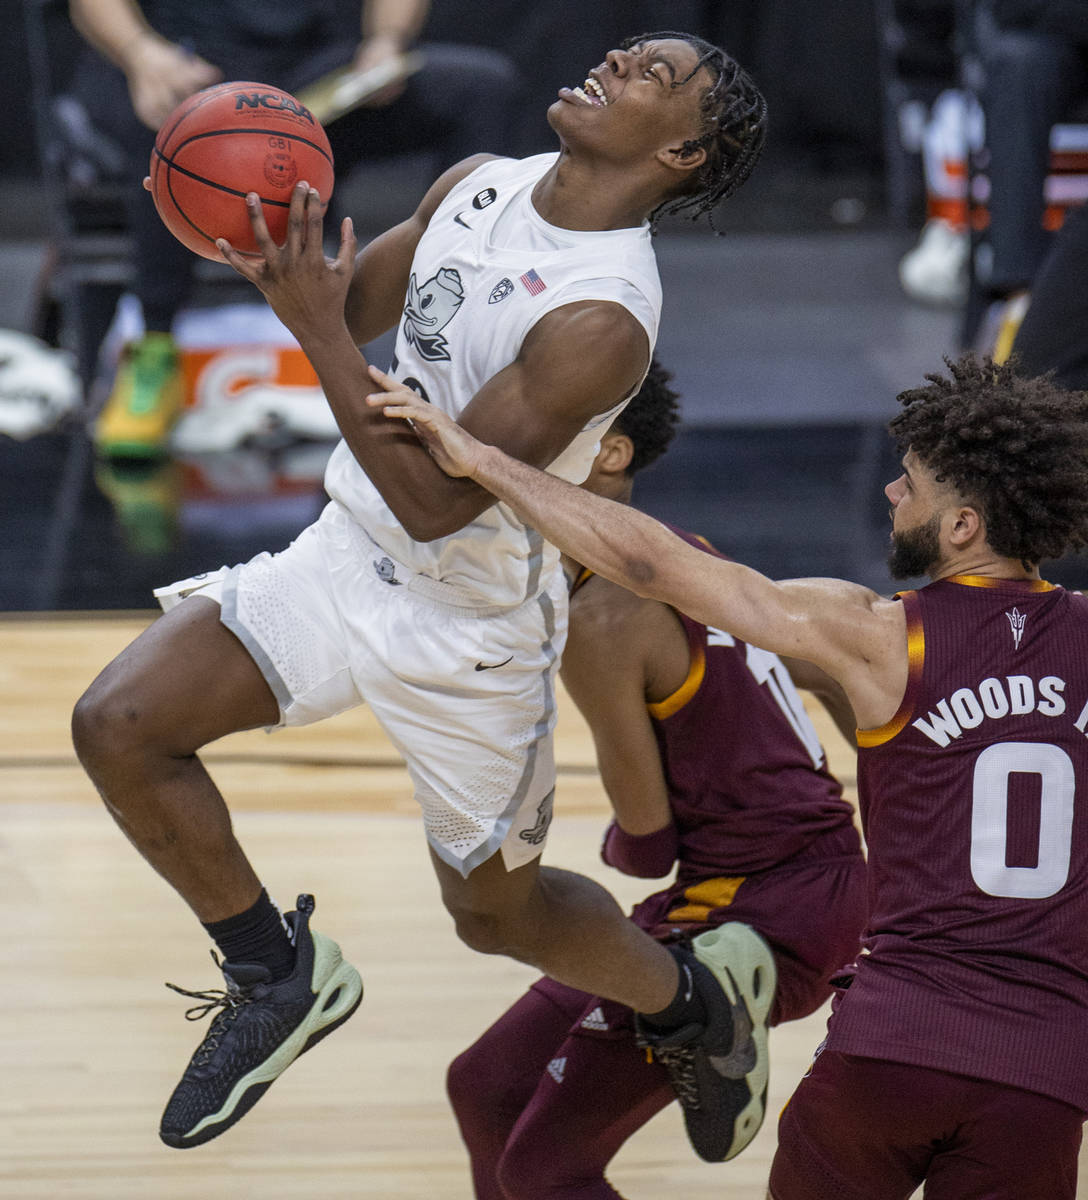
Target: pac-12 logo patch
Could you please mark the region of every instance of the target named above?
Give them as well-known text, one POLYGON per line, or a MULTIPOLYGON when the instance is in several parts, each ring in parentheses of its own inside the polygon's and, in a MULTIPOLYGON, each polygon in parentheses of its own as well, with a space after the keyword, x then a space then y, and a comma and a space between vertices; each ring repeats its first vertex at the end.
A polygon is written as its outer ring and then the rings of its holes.
POLYGON ((489 294, 488 304, 496 304, 504 300, 514 293, 514 283, 507 277, 503 277, 494 287, 489 294))
POLYGON ((482 210, 492 204, 497 197, 497 193, 495 189, 489 187, 476 194, 472 201, 472 206, 478 210, 482 210))

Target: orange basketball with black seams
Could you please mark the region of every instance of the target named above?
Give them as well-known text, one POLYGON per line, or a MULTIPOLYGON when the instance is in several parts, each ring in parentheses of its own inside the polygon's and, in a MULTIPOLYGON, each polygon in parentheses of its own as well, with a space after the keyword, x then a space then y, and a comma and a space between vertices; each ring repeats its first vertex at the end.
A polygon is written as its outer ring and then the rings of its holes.
POLYGON ((223 262, 214 240, 225 237, 241 253, 258 254, 245 202, 247 192, 259 194, 270 235, 278 245, 285 241, 288 209, 293 185, 303 179, 318 191, 326 207, 334 185, 333 155, 323 127, 299 101, 281 89, 255 82, 236 81, 220 84, 190 96, 171 113, 158 132, 150 163, 150 189, 157 211, 168 228, 187 247, 205 258, 223 262))

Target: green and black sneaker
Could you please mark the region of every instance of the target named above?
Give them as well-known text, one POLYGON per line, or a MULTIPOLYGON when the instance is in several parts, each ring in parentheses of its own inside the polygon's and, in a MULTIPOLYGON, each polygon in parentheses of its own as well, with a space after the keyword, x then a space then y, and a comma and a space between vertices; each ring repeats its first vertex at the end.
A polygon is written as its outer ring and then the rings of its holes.
POLYGON ((765 1117, 769 1071, 767 1021, 778 981, 773 955, 765 940, 745 924, 733 921, 694 937, 690 951, 679 945, 669 947, 687 969, 708 1013, 706 1025, 691 1024, 675 1030, 653 1030, 636 1015, 637 1041, 665 1068, 682 1109, 689 1140, 700 1158, 713 1163, 732 1159, 754 1139, 765 1117))
POLYGON ((148 332, 123 350, 111 392, 94 426, 93 441, 100 455, 109 458, 154 458, 167 453, 169 435, 180 416, 184 405, 184 382, 179 351, 172 335, 160 332, 148 332))
POLYGON ((198 1047, 166 1106, 160 1126, 161 1141, 174 1148, 187 1148, 205 1143, 225 1131, 249 1111, 275 1079, 299 1056, 348 1019, 360 1005, 363 988, 358 971, 343 958, 338 944, 308 927, 315 904, 313 895, 299 895, 296 909, 285 915, 297 953, 293 974, 274 983, 264 965, 221 962, 227 988, 195 993, 167 984, 176 991, 204 1002, 186 1011, 187 1019, 198 1020, 218 1008, 205 1038, 198 1047))

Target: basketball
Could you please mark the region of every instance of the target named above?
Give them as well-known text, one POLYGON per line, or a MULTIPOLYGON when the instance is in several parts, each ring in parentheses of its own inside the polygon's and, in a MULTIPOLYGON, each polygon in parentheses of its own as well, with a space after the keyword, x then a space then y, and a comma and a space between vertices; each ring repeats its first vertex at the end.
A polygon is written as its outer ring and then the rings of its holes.
POLYGON ((285 241, 289 202, 294 184, 303 179, 316 188, 325 206, 332 192, 334 179, 332 152, 325 131, 312 114, 289 93, 261 83, 236 81, 216 85, 188 97, 169 116, 158 131, 150 163, 150 191, 160 217, 175 236, 192 251, 208 259, 223 261, 214 240, 225 237, 240 253, 258 254, 245 202, 248 192, 258 193, 270 235, 278 245, 285 241))

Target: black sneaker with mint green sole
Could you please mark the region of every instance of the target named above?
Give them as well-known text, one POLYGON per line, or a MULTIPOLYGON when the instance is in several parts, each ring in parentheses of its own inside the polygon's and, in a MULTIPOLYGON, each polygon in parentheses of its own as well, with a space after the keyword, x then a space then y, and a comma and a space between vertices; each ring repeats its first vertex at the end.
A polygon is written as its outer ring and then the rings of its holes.
POLYGON ((690 1024, 674 1031, 651 1028, 636 1015, 637 1042, 665 1067, 683 1112, 688 1138, 697 1154, 707 1162, 722 1162, 738 1155, 756 1136, 765 1116, 769 1072, 767 1018, 773 1001, 777 979, 773 954, 764 939, 744 923, 730 922, 694 937, 690 952, 678 945, 670 948, 692 968, 692 978, 707 1011, 707 1025, 690 1024))
POLYGON ((204 1002, 187 1011, 187 1018, 197 1020, 219 1008, 204 1039, 198 1047, 167 1104, 159 1129, 162 1141, 175 1149, 201 1145, 227 1130, 251 1109, 277 1077, 299 1056, 348 1019, 360 1005, 363 988, 358 971, 343 959, 339 945, 308 927, 315 904, 312 895, 299 895, 296 910, 285 915, 297 953, 294 970, 287 978, 272 983, 268 969, 261 964, 221 964, 227 988, 193 993, 169 984, 176 991, 204 1002))

